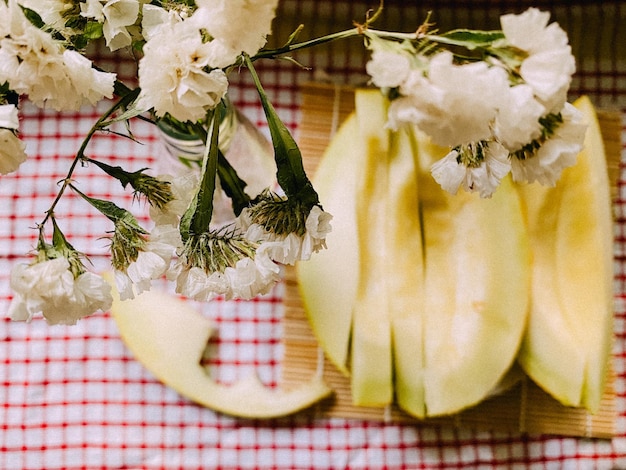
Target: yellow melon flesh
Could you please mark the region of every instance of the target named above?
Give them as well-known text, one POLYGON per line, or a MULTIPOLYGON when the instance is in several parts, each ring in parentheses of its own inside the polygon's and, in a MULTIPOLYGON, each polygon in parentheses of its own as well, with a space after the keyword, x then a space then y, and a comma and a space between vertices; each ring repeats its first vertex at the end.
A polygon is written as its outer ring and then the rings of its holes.
POLYGON ((357 189, 357 235, 360 265, 358 291, 353 310, 352 361, 351 366, 353 402, 358 405, 374 405, 383 406, 391 403, 395 393, 398 404, 411 413, 422 416, 424 408, 421 378, 422 366, 421 326, 423 299, 423 274, 416 164, 409 136, 404 132, 391 132, 384 127, 387 119, 386 102, 379 90, 358 90, 355 97, 356 112, 360 135, 359 141, 365 144, 362 158, 356 158, 359 162, 360 184, 357 189))
POLYGON ((432 179, 426 169, 442 151, 408 132, 389 133, 384 127, 386 105, 377 91, 357 91, 356 112, 339 131, 321 162, 315 181, 325 206, 342 209, 342 217, 335 216, 325 256, 300 265, 297 273, 311 324, 326 353, 350 373, 354 404, 384 407, 393 395, 400 408, 417 417, 449 414, 474 404, 492 393, 511 367, 524 331, 528 301, 529 273, 528 245, 519 199, 508 180, 503 183, 501 194, 488 201, 469 195, 448 196, 432 179), (426 244, 422 248, 422 233, 426 233, 426 244))
POLYGON ((389 275, 385 276, 390 297, 389 308, 392 330, 392 338, 395 393, 397 404, 408 413, 417 417, 424 417, 426 413, 424 390, 424 328, 423 323, 425 312, 424 266, 421 222, 419 214, 418 169, 416 148, 412 145, 414 141, 406 131, 399 131, 390 135, 390 154, 389 169, 390 181, 387 204, 387 242, 396 248, 391 251, 387 259, 389 275))
MULTIPOLYGON (((462 192, 452 196, 441 189, 425 170, 420 183, 425 252, 425 288, 426 302, 424 324, 425 375, 424 380, 425 398, 428 415, 449 414, 480 402, 495 388, 514 362, 525 329, 529 296, 529 250, 520 201, 509 179, 505 178, 491 199, 483 199, 474 194, 462 192)), ((418 136, 420 160, 424 170, 447 152, 430 144, 425 137, 418 136)))
POLYGON ((380 94, 373 90, 367 91, 356 92, 355 100, 356 112, 360 138, 357 142, 366 144, 358 159, 360 163, 357 173, 356 224, 357 229, 356 248, 359 253, 359 280, 352 314, 351 375, 352 396, 354 404, 368 406, 387 406, 393 401, 391 326, 389 318, 390 296, 384 277, 387 272, 387 261, 394 247, 387 238, 386 228, 387 212, 387 199, 389 191, 389 151, 388 132, 384 128, 386 117, 384 102, 380 94))
POLYGON ((360 91, 357 95, 357 112, 349 116, 330 144, 317 170, 314 182, 326 209, 334 215, 332 234, 327 238, 328 249, 298 266, 298 278, 305 307, 313 330, 330 360, 344 373, 351 376, 354 403, 359 405, 384 406, 392 402, 394 390, 399 404, 414 414, 423 414, 422 386, 419 376, 421 370, 420 315, 418 311, 423 274, 414 153, 407 135, 394 134, 385 130, 385 104, 381 94, 375 91, 360 91), (402 275, 388 276, 391 271, 402 275))
POLYGON ((232 385, 224 385, 214 382, 200 362, 212 332, 211 323, 182 300, 154 289, 138 296, 132 300, 121 301, 115 295, 111 311, 124 342, 140 363, 161 381, 192 401, 217 411, 234 416, 250 418, 272 418, 291 414, 308 407, 328 396, 332 392, 319 377, 314 377, 308 382, 292 390, 272 389, 264 386, 255 374, 232 385))
POLYGON ((583 150, 579 155, 575 166, 565 169, 561 178, 553 189, 535 185, 519 186, 526 206, 533 256, 532 302, 528 330, 523 342, 519 358, 520 363, 530 377, 562 403, 573 406, 583 406, 592 411, 598 410, 606 379, 612 336, 613 233, 609 185, 604 150, 599 125, 591 102, 586 98, 581 98, 573 104, 584 113, 589 124, 583 150))
POLYGON ((351 114, 336 133, 315 173, 314 184, 326 211, 333 215, 332 232, 327 238, 327 248, 317 253, 306 262, 298 263, 296 267, 302 299, 309 322, 316 337, 329 360, 345 375, 349 374, 348 359, 352 320, 352 309, 356 296, 359 267, 356 226, 356 169, 354 155, 355 137, 358 133, 358 125, 355 114, 351 114))

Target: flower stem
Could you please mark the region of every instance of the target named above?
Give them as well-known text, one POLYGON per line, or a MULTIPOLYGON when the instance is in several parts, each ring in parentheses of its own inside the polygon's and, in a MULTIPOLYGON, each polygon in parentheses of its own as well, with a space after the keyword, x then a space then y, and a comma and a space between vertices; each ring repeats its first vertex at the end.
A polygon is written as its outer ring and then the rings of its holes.
POLYGON ((313 47, 341 39, 362 35, 362 30, 356 27, 348 30, 341 31, 317 38, 297 43, 289 43, 279 48, 275 49, 261 50, 255 56, 250 59, 255 62, 258 59, 276 59, 283 55, 300 50, 313 47))
POLYGON ((106 127, 105 121, 116 111, 120 108, 126 106, 136 98, 139 92, 139 88, 128 93, 110 107, 96 122, 88 132, 75 156, 66 176, 63 180, 60 188, 55 198, 50 207, 46 212, 44 217, 38 226, 41 233, 46 222, 52 217, 54 210, 58 204, 67 188, 72 182, 72 176, 79 162, 84 161, 86 149, 96 132, 106 127))

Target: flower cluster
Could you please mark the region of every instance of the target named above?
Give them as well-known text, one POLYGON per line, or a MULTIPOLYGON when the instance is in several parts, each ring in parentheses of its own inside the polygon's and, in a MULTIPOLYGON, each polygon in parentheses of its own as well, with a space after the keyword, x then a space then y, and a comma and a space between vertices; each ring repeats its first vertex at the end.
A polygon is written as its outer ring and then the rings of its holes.
POLYGON ((15 294, 9 312, 12 319, 28 321, 39 312, 51 323, 69 323, 111 305, 111 290, 103 278, 87 270, 80 254, 66 239, 54 213, 65 192, 74 192, 110 220, 111 263, 120 297, 125 300, 151 288, 152 281, 163 276, 173 282, 178 293, 203 302, 217 296, 246 299, 268 292, 280 278, 282 265, 304 261, 325 247, 332 216, 325 212, 305 172, 298 145, 273 108, 254 67, 256 60, 282 58, 298 50, 359 35, 373 54, 365 67, 373 82, 390 100, 388 128, 415 125, 435 142, 450 148, 449 155, 432 166, 432 176, 452 194, 462 187, 489 197, 503 177, 511 172, 515 180, 554 184, 563 168, 573 164, 581 145, 584 126, 574 108, 565 101, 575 64, 564 32, 555 24, 548 24, 549 14, 531 9, 520 15, 503 15, 501 32, 457 30, 442 34, 430 34, 427 22, 411 34, 373 30, 371 24, 383 8, 361 25, 309 41, 297 42, 299 29, 278 49, 265 48, 279 0, 0 0, 0 174, 14 173, 27 158, 19 133, 19 103, 24 100, 61 111, 108 101, 111 107, 94 123, 74 157, 54 199, 38 225, 39 239, 32 262, 15 266, 10 282, 15 294), (93 135, 125 121, 131 140, 130 121, 139 119, 201 141, 203 153, 200 166, 187 173, 155 176, 144 169, 129 171, 85 156, 93 135), (229 72, 248 70, 257 90, 271 136, 276 174, 272 188, 253 195, 230 162, 220 135, 221 122, 228 113, 229 72), (129 210, 79 191, 74 183, 76 169, 92 164, 148 202, 153 226, 143 228, 129 210), (102 41, 111 51, 132 50, 137 60, 137 87, 121 82, 115 73, 104 71, 89 59, 85 48, 94 41, 102 41), (225 225, 214 209, 225 193, 236 216, 225 225))
POLYGON ((35 314, 42 313, 49 324, 60 324, 73 325, 79 319, 100 310, 107 310, 112 304, 111 287, 102 277, 87 271, 81 260, 82 255, 69 244, 54 222, 53 243, 48 245, 41 237, 37 249, 36 260, 31 265, 19 264, 12 270, 10 283, 15 295, 9 309, 9 315, 13 320, 30 321, 35 314))
POLYGON ((490 197, 504 176, 511 172, 514 180, 552 185, 557 181, 563 168, 571 166, 582 147, 585 128, 578 113, 565 99, 576 66, 566 34, 556 23, 548 24, 550 14, 533 8, 519 15, 509 14, 501 16, 502 31, 493 32, 472 32, 460 30, 439 36, 430 35, 427 31, 418 31, 413 40, 367 34, 372 56, 366 67, 375 85, 383 89, 391 100, 387 125, 392 129, 405 125, 414 125, 430 136, 434 143, 451 148, 450 153, 432 166, 432 175, 444 189, 454 194, 460 187, 490 197), (456 55, 442 45, 452 45, 466 49, 468 54, 456 55))

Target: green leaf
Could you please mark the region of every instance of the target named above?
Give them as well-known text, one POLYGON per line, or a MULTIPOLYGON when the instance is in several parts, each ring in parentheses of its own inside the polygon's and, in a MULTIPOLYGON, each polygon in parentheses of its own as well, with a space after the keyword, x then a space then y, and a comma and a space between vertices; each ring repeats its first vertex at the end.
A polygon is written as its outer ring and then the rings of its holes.
POLYGON ((103 26, 101 23, 94 21, 88 21, 84 27, 83 34, 85 37, 91 40, 96 39, 103 37, 103 26))
POLYGON ((45 23, 39 14, 33 10, 26 7, 20 5, 24 15, 29 21, 31 24, 40 29, 42 29, 45 27, 45 23))
POLYGON ((56 222, 56 220, 53 216, 52 220, 53 228, 53 232, 52 241, 53 245, 58 251, 62 252, 71 251, 76 251, 70 243, 69 243, 56 222))
POLYGON ((157 119, 156 126, 169 136, 177 140, 193 141, 206 139, 207 135, 206 130, 202 127, 196 124, 191 125, 189 122, 183 122, 179 121, 167 113, 164 117, 157 119))
POLYGON ((85 200, 91 204, 95 208, 113 222, 116 223, 123 221, 126 225, 131 227, 141 233, 147 233, 139 224, 133 214, 127 210, 118 206, 114 203, 110 201, 90 197, 81 192, 75 186, 71 185, 69 186, 85 200))
POLYGON ((129 183, 132 185, 133 180, 141 173, 147 169, 147 167, 132 173, 125 170, 119 166, 114 167, 102 162, 97 161, 92 159, 87 160, 94 164, 104 171, 109 175, 119 180, 124 189, 129 183))
POLYGON ((114 94, 120 97, 128 99, 123 104, 123 106, 128 106, 128 104, 136 99, 140 92, 139 88, 132 89, 130 88, 122 82, 116 79, 114 83, 114 94))
POLYGON ((127 121, 144 113, 147 110, 136 108, 133 103, 122 113, 117 115, 114 117, 102 122, 102 126, 107 126, 114 123, 123 121, 127 121))
POLYGON ((182 216, 180 223, 180 231, 182 240, 186 241, 190 236, 206 232, 209 228, 213 210, 213 200, 216 184, 219 148, 218 146, 219 138, 219 120, 217 117, 221 103, 217 108, 211 112, 211 119, 206 120, 211 123, 210 141, 207 143, 202 168, 202 178, 197 192, 190 205, 182 216))
POLYGON ((288 198, 296 199, 308 205, 312 206, 319 203, 319 198, 306 174, 303 165, 301 152, 296 142, 270 102, 262 86, 249 56, 245 54, 245 60, 259 94, 271 134, 277 168, 277 179, 279 184, 288 198))
POLYGON ((140 88, 130 89, 125 85, 123 83, 116 80, 114 87, 114 93, 123 98, 118 104, 117 108, 124 109, 124 112, 121 113, 112 118, 105 119, 100 122, 100 127, 105 127, 116 122, 127 121, 144 113, 147 110, 141 110, 135 107, 135 101, 140 92, 140 88))
POLYGON ((238 216, 244 208, 248 206, 250 202, 250 197, 245 193, 244 189, 247 183, 239 177, 235 169, 230 164, 221 151, 219 151, 218 158, 218 174, 222 188, 226 194, 232 201, 233 210, 236 216, 238 216))

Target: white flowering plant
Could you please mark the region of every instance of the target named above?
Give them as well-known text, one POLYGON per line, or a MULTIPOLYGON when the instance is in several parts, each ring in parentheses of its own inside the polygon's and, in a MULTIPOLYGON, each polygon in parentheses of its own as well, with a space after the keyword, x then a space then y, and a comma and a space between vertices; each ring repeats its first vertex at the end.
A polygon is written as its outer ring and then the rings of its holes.
POLYGON ((111 261, 121 299, 127 299, 151 288, 151 281, 164 276, 174 282, 178 293, 203 302, 217 296, 246 299, 268 292, 280 277, 281 265, 305 260, 324 247, 332 216, 327 213, 304 169, 299 147, 268 99, 254 65, 256 61, 289 58, 296 51, 360 35, 372 57, 364 66, 372 82, 389 100, 388 129, 415 125, 436 143, 451 148, 449 154, 431 167, 432 177, 452 194, 462 188, 489 198, 507 173, 515 180, 554 185, 564 167, 573 165, 583 143, 585 125, 566 97, 576 65, 565 32, 555 23, 549 24, 549 13, 534 9, 501 17, 501 31, 454 30, 439 34, 427 20, 412 33, 377 30, 371 27, 384 8, 368 13, 363 23, 330 35, 299 42, 299 27, 279 49, 265 47, 279 0, 0 0, 0 174, 12 173, 28 158, 19 131, 20 99, 62 112, 108 100, 112 105, 93 125, 74 157, 54 199, 38 225, 38 241, 31 264, 16 264, 9 281, 15 294, 8 312, 12 319, 28 321, 39 313, 51 324, 74 324, 78 319, 112 306, 111 288, 103 278, 87 269, 83 255, 69 243, 55 217, 55 207, 67 191, 74 192, 113 222, 110 239, 111 261), (169 126, 203 139, 204 152, 200 171, 192 175, 151 176, 145 169, 132 172, 89 158, 85 152, 93 136, 120 122, 128 124, 136 119, 169 126), (220 121, 228 104, 229 73, 247 71, 252 75, 266 117, 273 145, 278 189, 248 195, 245 184, 220 149, 220 121), (149 202, 154 225, 150 230, 141 226, 129 210, 79 191, 72 179, 76 166, 92 163, 149 202), (103 41, 112 52, 132 49, 138 61, 137 87, 124 83, 112 72, 104 71, 90 60, 86 50, 93 41, 103 41), (212 224, 217 181, 231 200, 235 221, 217 229, 212 224))

